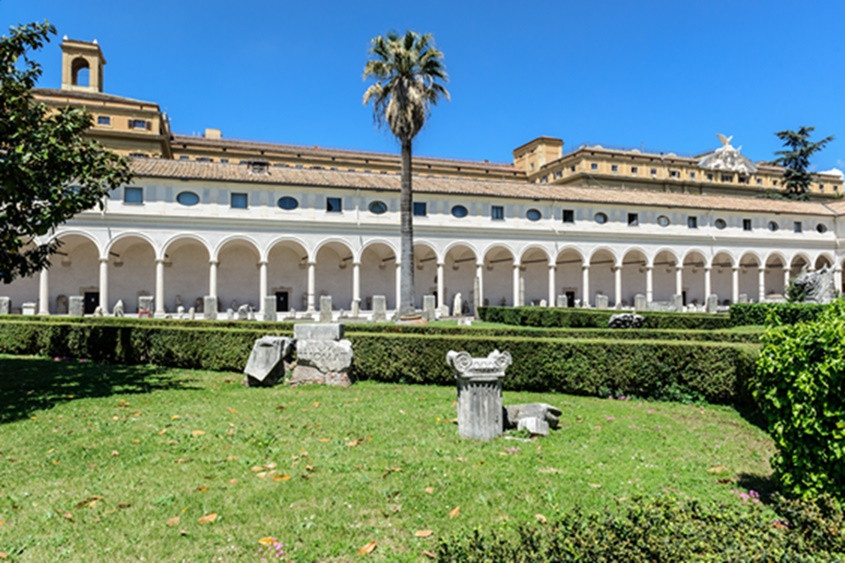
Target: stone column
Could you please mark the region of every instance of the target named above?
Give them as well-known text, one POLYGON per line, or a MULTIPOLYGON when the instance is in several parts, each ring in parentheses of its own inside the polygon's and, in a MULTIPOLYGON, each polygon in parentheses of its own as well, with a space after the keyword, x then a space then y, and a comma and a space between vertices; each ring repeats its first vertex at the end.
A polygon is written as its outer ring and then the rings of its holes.
POLYGON ((704 272, 705 276, 704 279, 705 301, 711 295, 712 291, 712 281, 711 277, 712 267, 705 267, 704 272))
POLYGON ((653 300, 653 266, 646 266, 646 299, 647 303, 651 303, 653 300))
POLYGON ((520 306, 519 297, 520 275, 520 265, 515 261, 513 265, 512 286, 513 284, 513 306, 516 307, 520 306))
POLYGON ((402 266, 400 262, 397 262, 395 268, 395 293, 396 309, 397 315, 401 309, 401 290, 402 284, 401 280, 402 276, 401 269, 402 271, 402 266))
MULTIPOLYGON (((835 295, 842 291, 842 285, 843 281, 842 270, 841 266, 836 266, 834 269, 834 285, 835 285, 834 289, 835 295)), ((783 291, 786 292, 786 290, 783 291)))
POLYGON ((104 314, 108 312, 108 304, 109 300, 108 289, 108 258, 101 258, 99 268, 99 305, 102 309, 104 314))
POLYGON ((588 308, 590 306, 589 291, 590 293, 589 282, 589 276, 590 264, 582 264, 582 307, 588 308))
POLYGON ((555 305, 556 289, 555 291, 556 281, 556 264, 553 262, 549 264, 548 283, 548 294, 547 307, 554 307, 555 305))
POLYGON ((732 266, 732 274, 731 297, 731 303, 737 303, 739 299, 739 272, 740 270, 739 266, 732 266))
POLYGON ((765 299, 765 266, 760 266, 758 270, 758 302, 763 302, 765 299))
POLYGON ((617 309, 621 307, 622 297, 622 289, 621 285, 622 271, 622 266, 615 265, 613 266, 614 276, 614 305, 617 309))
MULTIPOLYGON (((675 267, 675 295, 682 295, 683 289, 683 265, 679 265, 675 267)), ((707 287, 707 274, 705 274, 705 296, 710 293, 707 287)), ((709 273, 709 269, 705 271, 709 273)))
POLYGON ((260 306, 259 311, 262 315, 265 311, 265 297, 267 297, 268 291, 268 265, 267 261, 263 260, 258 262, 259 270, 259 300, 260 306))
MULTIPOLYGON (((791 274, 791 270, 787 265, 783 269, 784 298, 786 296, 790 281, 791 274)), ((841 283, 837 286, 836 291, 840 291, 841 283)), ((841 272, 841 268, 839 271, 841 272)))
POLYGON ((210 260, 209 265, 209 296, 216 299, 218 296, 218 283, 217 285, 218 277, 217 275, 219 262, 215 260, 210 260))
POLYGON ((439 262, 437 265, 437 307, 440 308, 444 307, 445 303, 445 298, 444 291, 445 293, 444 273, 444 263, 439 262))
POLYGON ((360 262, 354 261, 352 267, 353 265, 352 274, 352 281, 353 285, 352 290, 352 302, 358 304, 358 307, 360 307, 361 300, 360 293, 360 262))
POLYGON ((477 301, 479 306, 483 306, 484 300, 484 291, 483 278, 484 264, 482 263, 476 265, 476 275, 478 282, 478 290, 477 301))
POLYGON ((458 424, 459 436, 483 440, 493 439, 501 435, 504 429, 504 417, 502 401, 502 380, 505 375, 505 369, 511 364, 512 358, 508 352, 501 353, 497 350, 492 352, 485 358, 473 358, 466 352, 449 351, 446 356, 446 362, 454 368, 458 392, 458 424))
POLYGON ((309 261, 307 271, 307 313, 312 314, 315 312, 315 271, 316 263, 312 261, 309 261))
POLYGON ((39 296, 38 315, 49 315, 49 271, 47 268, 43 268, 40 273, 39 280, 39 296))
POLYGON ((164 259, 156 259, 155 284, 155 315, 165 315, 164 296, 165 293, 164 288, 164 259))

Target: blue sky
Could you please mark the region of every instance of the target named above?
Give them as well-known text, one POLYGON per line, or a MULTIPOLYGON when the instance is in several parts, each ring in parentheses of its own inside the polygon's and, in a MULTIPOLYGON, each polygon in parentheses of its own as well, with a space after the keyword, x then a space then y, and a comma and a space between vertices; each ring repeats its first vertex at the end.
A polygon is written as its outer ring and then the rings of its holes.
POLYGON ((60 36, 99 41, 108 62, 104 78, 106 92, 158 102, 170 115, 174 132, 192 134, 213 126, 222 129, 224 137, 398 153, 396 140, 373 126, 371 110, 360 103, 365 84, 361 77, 370 39, 389 30, 431 32, 445 55, 452 101, 439 104, 414 144, 416 155, 510 162, 512 149, 541 134, 563 138, 566 151, 584 143, 694 155, 718 147, 716 132, 734 136, 733 144, 754 160, 769 160, 780 147, 775 131, 815 125, 817 138, 832 134, 838 138, 813 160, 814 169, 845 168, 845 90, 843 22, 845 2, 723 1, 486 2, 306 1, 229 2, 181 0, 136 2, 0 0, 1 26, 48 18, 58 29, 58 36, 36 56, 45 69, 40 86, 60 86, 60 36))

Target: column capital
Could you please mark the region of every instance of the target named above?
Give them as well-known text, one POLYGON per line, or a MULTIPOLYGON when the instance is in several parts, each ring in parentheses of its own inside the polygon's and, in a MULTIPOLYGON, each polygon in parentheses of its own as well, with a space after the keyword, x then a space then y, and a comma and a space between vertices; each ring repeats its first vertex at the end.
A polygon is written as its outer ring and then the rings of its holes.
POLYGON ((706 266, 705 265, 704 270, 706 272, 711 272, 712 270, 712 266, 708 266, 710 265, 706 266))
POLYGON ((556 269, 557 265, 555 262, 550 262, 548 265, 549 269, 554 270, 556 269))
POLYGON ((157 258, 155 261, 156 264, 165 264, 166 260, 165 258, 157 258))
POLYGON ((355 267, 360 267, 361 263, 361 261, 359 260, 353 260, 352 264, 354 268, 355 267))
POLYGON ((650 272, 653 271, 654 267, 653 265, 645 265, 646 271, 650 272))
POLYGON ((99 264, 108 263, 109 259, 108 257, 100 257, 99 260, 99 264))
POLYGON ((615 272, 620 271, 623 269, 623 266, 614 264, 611 268, 611 270, 615 272))
POLYGON ((309 260, 307 263, 307 264, 309 267, 316 266, 316 261, 309 260))
POLYGON ((210 261, 209 259, 209 264, 215 266, 219 265, 219 260, 217 260, 211 259, 210 261))
POLYGON ((583 262, 581 267, 583 272, 584 271, 587 270, 587 272, 590 268, 590 264, 583 264, 583 262))
POLYGON ((737 266, 731 266, 732 271, 734 272, 738 272, 740 270, 740 266, 736 265, 737 266))
POLYGON ((445 262, 439 261, 436 264, 437 267, 440 268, 445 267, 445 262))
POLYGON ((266 266, 268 263, 268 261, 266 260, 259 260, 258 263, 259 266, 266 266))

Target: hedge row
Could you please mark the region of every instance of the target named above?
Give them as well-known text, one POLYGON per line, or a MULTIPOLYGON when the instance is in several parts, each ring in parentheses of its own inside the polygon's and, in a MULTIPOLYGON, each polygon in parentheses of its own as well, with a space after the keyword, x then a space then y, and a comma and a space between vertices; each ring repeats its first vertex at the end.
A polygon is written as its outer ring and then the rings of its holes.
MULTIPOLYGON (((444 358, 449 350, 466 350, 474 355, 485 356, 494 349, 509 351, 514 359, 504 383, 506 389, 594 395, 622 394, 674 400, 699 399, 717 403, 747 402, 747 381, 752 372, 756 347, 747 344, 591 339, 532 338, 514 336, 390 334, 389 333, 348 333, 355 352, 352 375, 357 378, 383 381, 451 385, 455 379, 444 358)), ((165 366, 240 372, 245 365, 254 340, 268 332, 282 335, 290 332, 245 329, 145 326, 126 324, 64 323, 50 322, 0 322, 0 353, 77 357, 124 364, 152 363, 165 366)))
MULTIPOLYGON (((546 327, 606 328, 610 317, 621 311, 563 308, 528 307, 481 307, 478 314, 482 320, 522 326, 546 327)), ((732 326, 728 316, 715 314, 658 312, 639 312, 644 318, 644 328, 657 329, 692 329, 705 330, 724 329, 732 326)))
POLYGON ((765 325, 770 314, 777 316, 782 324, 795 324, 801 322, 815 321, 829 305, 812 303, 738 303, 730 306, 729 315, 732 326, 759 325, 765 325))

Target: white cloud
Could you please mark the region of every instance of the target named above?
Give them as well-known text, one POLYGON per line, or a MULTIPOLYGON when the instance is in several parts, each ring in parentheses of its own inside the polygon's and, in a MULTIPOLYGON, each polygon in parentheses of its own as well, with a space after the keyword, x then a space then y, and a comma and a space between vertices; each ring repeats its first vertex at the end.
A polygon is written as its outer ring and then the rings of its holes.
POLYGON ((845 177, 845 174, 843 174, 843 171, 837 168, 832 168, 832 169, 820 172, 822 174, 826 174, 833 175, 837 176, 841 178, 845 177))

